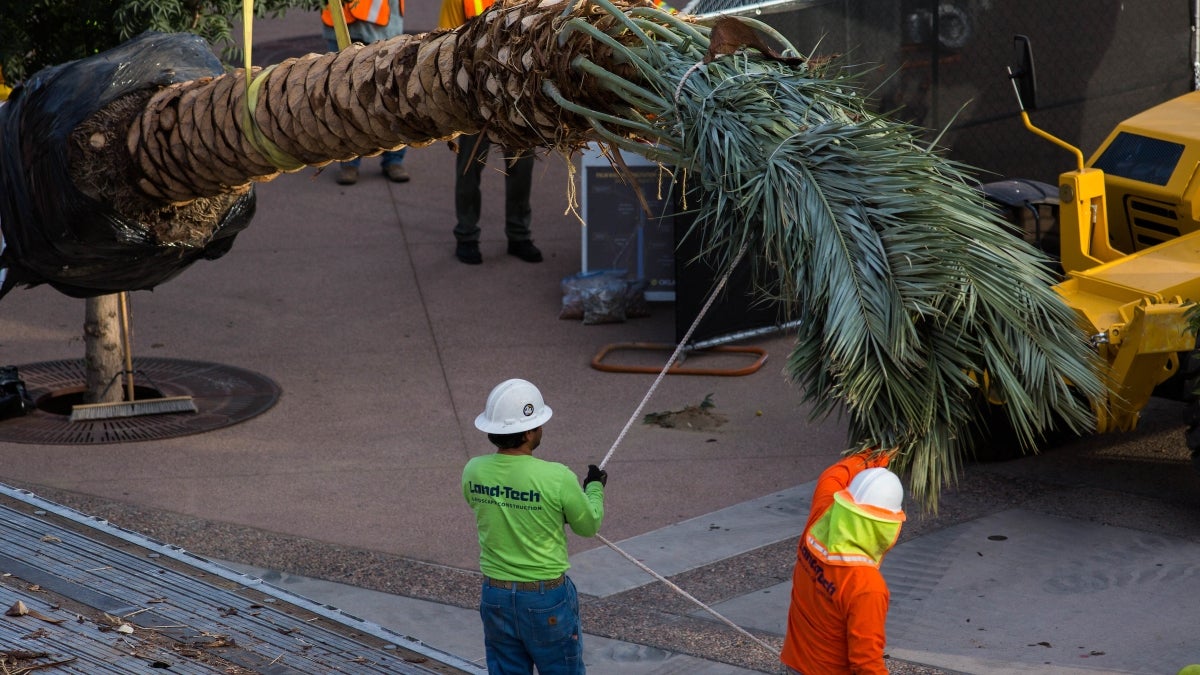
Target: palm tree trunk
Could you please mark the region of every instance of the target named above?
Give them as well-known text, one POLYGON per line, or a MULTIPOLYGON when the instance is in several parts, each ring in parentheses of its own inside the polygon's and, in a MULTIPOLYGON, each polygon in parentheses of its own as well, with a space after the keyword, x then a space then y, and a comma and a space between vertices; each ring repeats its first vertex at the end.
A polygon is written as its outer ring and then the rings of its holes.
MULTIPOLYGON (((571 49, 585 43, 580 35, 560 46, 553 26, 564 20, 565 2, 522 4, 489 12, 457 30, 399 37, 367 45, 353 45, 344 51, 290 59, 252 76, 260 79, 251 125, 245 115, 247 91, 245 70, 168 86, 142 101, 123 104, 129 115, 119 115, 102 139, 92 129, 76 144, 98 161, 111 160, 108 137, 127 146, 135 183, 150 200, 180 205, 196 199, 245 192, 250 182, 269 180, 282 172, 409 145, 420 146, 485 129, 493 139, 514 150, 543 146, 580 146, 591 126, 585 118, 567 113, 542 93, 542 82, 548 79, 576 92, 582 100, 594 99, 564 85, 583 79, 571 73, 571 49)), ((569 15, 588 16, 587 3, 580 3, 569 15)), ((99 184, 84 192, 106 193, 99 184)), ((611 51, 593 44, 590 52, 611 51)))
POLYGON ((83 399, 83 403, 112 403, 124 400, 124 390, 116 379, 123 369, 123 350, 120 331, 118 294, 109 294, 86 299, 84 332, 85 340, 85 379, 86 389, 83 399))

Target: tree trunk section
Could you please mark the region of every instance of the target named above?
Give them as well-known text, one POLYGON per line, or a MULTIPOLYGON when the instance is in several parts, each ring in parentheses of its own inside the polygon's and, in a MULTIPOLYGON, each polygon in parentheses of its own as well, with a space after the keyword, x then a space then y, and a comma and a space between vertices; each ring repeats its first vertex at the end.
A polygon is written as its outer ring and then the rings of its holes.
MULTIPOLYGON (((309 54, 249 75, 262 81, 248 117, 246 73, 242 70, 168 86, 113 117, 128 131, 124 139, 110 132, 79 139, 80 153, 110 154, 109 145, 127 147, 135 181, 142 194, 158 204, 180 205, 199 198, 246 190, 250 181, 268 181, 280 173, 404 146, 422 146, 463 133, 486 131, 492 140, 513 151, 545 146, 573 150, 592 138, 589 120, 568 112, 543 93, 543 82, 552 81, 570 98, 587 105, 628 107, 571 68, 572 57, 582 52, 617 73, 629 69, 611 62, 611 49, 579 31, 559 33, 558 27, 572 16, 609 27, 617 21, 584 3, 574 6, 555 0, 495 7, 456 30, 403 36, 326 54, 309 54)), ((95 194, 108 195, 112 191, 96 185, 95 194)))
POLYGON ((124 388, 117 376, 123 372, 123 357, 119 303, 119 293, 87 298, 84 328, 86 388, 83 403, 114 403, 124 401, 124 388))

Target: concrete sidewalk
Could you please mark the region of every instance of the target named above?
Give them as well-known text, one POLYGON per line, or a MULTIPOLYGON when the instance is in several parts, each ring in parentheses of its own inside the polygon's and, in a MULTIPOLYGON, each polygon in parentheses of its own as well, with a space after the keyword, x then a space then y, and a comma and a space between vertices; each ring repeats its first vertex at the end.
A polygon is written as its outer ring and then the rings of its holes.
MULTIPOLYGON (((1084 675, 1088 673, 1171 673, 1200 657, 1190 621, 1164 623, 1161 618, 1191 616, 1194 597, 1173 591, 1197 573, 1200 545, 1195 539, 1082 522, 1019 507, 963 523, 902 542, 887 558, 883 569, 893 596, 887 624, 892 672, 1084 675), (1147 648, 1146 635, 1129 627, 1155 625, 1152 650, 1147 648), (1084 554, 1063 560, 1063 541, 1084 554)), ((724 560, 735 561, 757 549, 793 539, 795 518, 807 511, 812 482, 617 543, 620 548, 658 572, 671 577, 724 560)), ((291 591, 416 638, 433 647, 482 664, 482 631, 475 611, 231 563, 231 567, 291 591)), ((752 672, 741 667, 589 634, 584 641, 588 671, 597 675, 686 673, 733 674, 752 672)), ((776 650, 786 627, 790 581, 768 586, 713 604, 714 612, 765 639, 776 650)), ((607 548, 572 555, 572 577, 583 594, 604 598, 658 582, 607 548)), ((691 615, 711 622, 718 620, 698 606, 691 615)))

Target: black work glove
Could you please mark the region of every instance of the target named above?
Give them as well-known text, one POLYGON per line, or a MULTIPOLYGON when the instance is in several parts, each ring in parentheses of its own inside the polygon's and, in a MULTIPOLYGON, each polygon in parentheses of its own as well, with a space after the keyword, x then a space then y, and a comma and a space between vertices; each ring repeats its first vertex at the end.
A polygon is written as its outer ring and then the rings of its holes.
POLYGON ((602 486, 606 486, 606 482, 608 476, 606 471, 602 470, 596 465, 588 465, 588 472, 583 482, 583 487, 586 491, 588 484, 594 481, 600 482, 602 486))

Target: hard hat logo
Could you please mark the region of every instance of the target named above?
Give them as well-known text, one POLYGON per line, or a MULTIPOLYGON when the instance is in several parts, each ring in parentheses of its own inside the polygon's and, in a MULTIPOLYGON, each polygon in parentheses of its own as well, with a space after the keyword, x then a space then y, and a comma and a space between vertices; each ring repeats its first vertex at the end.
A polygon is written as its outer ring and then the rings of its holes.
POLYGON ((487 400, 485 410, 476 417, 475 427, 486 433, 505 434, 519 433, 537 428, 550 419, 553 411, 546 405, 538 388, 529 382, 521 379, 509 379, 493 388, 487 400))

